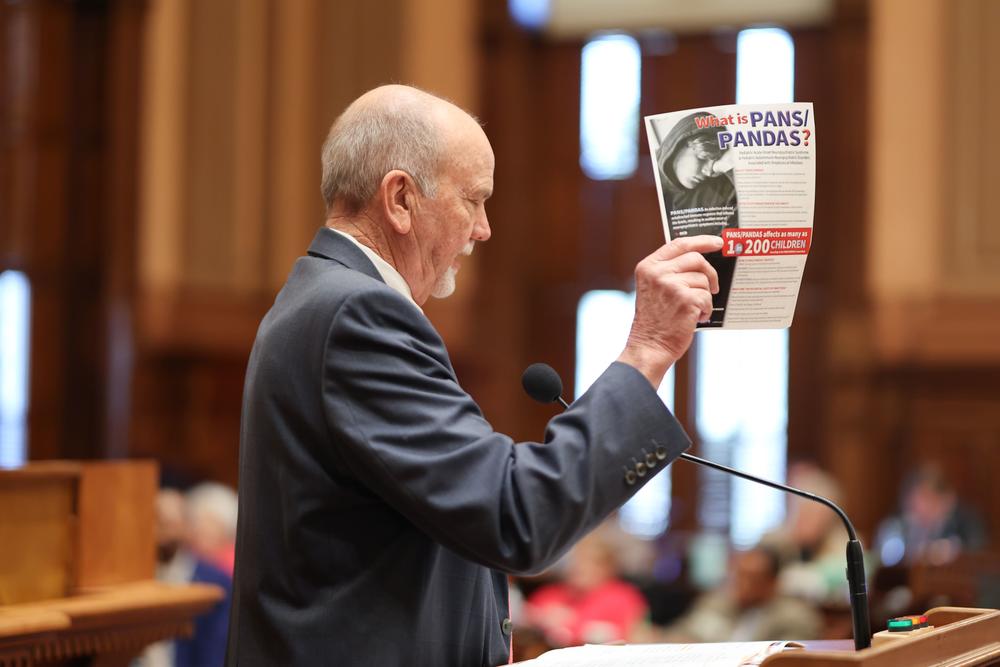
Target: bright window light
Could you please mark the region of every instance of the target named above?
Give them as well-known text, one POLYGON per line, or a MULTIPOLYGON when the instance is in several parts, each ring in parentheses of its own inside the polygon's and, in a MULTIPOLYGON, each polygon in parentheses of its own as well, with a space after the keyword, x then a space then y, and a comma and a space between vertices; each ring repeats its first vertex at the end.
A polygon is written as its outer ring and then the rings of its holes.
MULTIPOLYGON (((636 295, 614 290, 594 290, 586 293, 580 300, 577 313, 577 331, 575 397, 579 397, 605 370, 618 356, 624 348, 634 313, 636 295)), ((623 529, 640 537, 651 538, 658 536, 668 527, 671 492, 670 470, 666 470, 655 476, 629 501, 619 511, 619 522, 623 529)), ((674 400, 674 372, 672 367, 658 390, 660 397, 672 411, 674 400)))
MULTIPOLYGON (((738 469, 780 482, 785 478, 787 434, 787 391, 788 363, 786 331, 752 330, 748 331, 703 331, 698 334, 697 355, 698 378, 696 394, 696 420, 706 456, 730 463, 738 469)), ((714 507, 714 514, 703 513, 702 517, 709 527, 720 527, 719 512, 728 512, 731 539, 738 548, 753 546, 766 531, 779 523, 784 515, 784 495, 759 485, 730 477, 712 476, 708 507, 714 507), (720 482, 729 488, 719 488, 720 482)))
POLYGON ((550 13, 550 4, 549 0, 508 0, 508 9, 510 14, 518 24, 525 28, 534 30, 542 28, 547 24, 550 13))
MULTIPOLYGON (((697 336, 697 423, 703 450, 706 456, 769 479, 782 482, 786 474, 787 438, 788 330, 754 330, 750 331, 702 331, 697 336)), ((730 538, 737 547, 752 547, 765 532, 779 524, 784 517, 785 499, 782 493, 709 470, 703 476, 699 518, 704 527, 717 529, 729 526, 730 538)), ((793 101, 794 77, 794 46, 789 33, 776 27, 741 30, 737 42, 737 103, 787 103, 793 101)))
POLYGON ((622 179, 631 176, 636 170, 638 159, 640 84, 641 74, 641 54, 638 42, 630 36, 621 34, 609 34, 593 38, 582 48, 581 75, 581 147, 580 164, 587 176, 597 180, 622 179))
POLYGON ((784 30, 777 28, 756 28, 743 30, 739 33, 737 43, 737 79, 736 102, 742 104, 767 103, 785 103, 793 101, 794 91, 794 45, 791 36, 784 30))
POLYGON ((26 457, 26 426, 28 395, 29 325, 30 319, 30 288, 28 280, 24 273, 17 271, 0 271, 0 467, 17 467, 24 464, 26 457))

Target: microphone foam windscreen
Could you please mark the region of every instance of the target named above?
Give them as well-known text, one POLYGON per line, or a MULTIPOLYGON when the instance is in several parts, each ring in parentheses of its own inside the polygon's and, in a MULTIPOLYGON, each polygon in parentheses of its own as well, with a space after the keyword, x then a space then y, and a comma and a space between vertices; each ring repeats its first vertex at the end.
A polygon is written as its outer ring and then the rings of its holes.
POLYGON ((542 403, 551 403, 557 401, 562 392, 562 382, 557 372, 549 365, 542 363, 536 363, 527 367, 522 375, 522 385, 527 394, 533 399, 542 403))

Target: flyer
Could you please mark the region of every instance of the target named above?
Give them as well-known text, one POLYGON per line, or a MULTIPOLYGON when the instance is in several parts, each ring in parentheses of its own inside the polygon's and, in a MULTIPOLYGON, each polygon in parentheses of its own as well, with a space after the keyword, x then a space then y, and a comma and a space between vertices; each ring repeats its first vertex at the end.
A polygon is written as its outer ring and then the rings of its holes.
POLYGON ((665 236, 669 240, 691 235, 710 234, 723 237, 723 250, 705 256, 719 274, 720 292, 713 296, 713 313, 709 322, 699 324, 699 328, 761 329, 790 327, 806 261, 811 245, 814 212, 816 139, 812 103, 725 105, 646 116, 645 122, 657 187, 665 236))

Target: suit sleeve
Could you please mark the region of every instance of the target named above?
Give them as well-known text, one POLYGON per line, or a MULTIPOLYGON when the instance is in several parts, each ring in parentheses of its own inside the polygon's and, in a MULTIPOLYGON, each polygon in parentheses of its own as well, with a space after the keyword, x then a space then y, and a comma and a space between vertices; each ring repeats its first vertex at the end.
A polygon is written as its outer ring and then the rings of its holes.
POLYGON ((427 320, 396 296, 380 292, 351 297, 339 310, 330 328, 324 359, 324 410, 333 445, 354 476, 429 536, 470 560, 511 573, 532 572, 545 568, 687 448, 690 441, 645 378, 629 365, 613 363, 584 396, 548 423, 544 443, 517 443, 492 429, 473 400, 457 383, 443 344, 427 320), (644 476, 634 475, 638 462, 656 461, 644 476))

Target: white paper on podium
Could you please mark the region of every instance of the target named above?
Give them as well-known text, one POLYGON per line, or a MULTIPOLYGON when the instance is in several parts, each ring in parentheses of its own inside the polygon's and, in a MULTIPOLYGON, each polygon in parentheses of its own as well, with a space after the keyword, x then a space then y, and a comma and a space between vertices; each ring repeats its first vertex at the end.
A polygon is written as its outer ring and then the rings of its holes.
POLYGON ((758 665, 768 656, 791 648, 802 648, 798 643, 782 641, 772 642, 757 642, 688 644, 635 644, 618 646, 600 645, 589 645, 553 650, 528 663, 534 667, 632 667, 690 666, 711 667, 742 667, 758 665))

